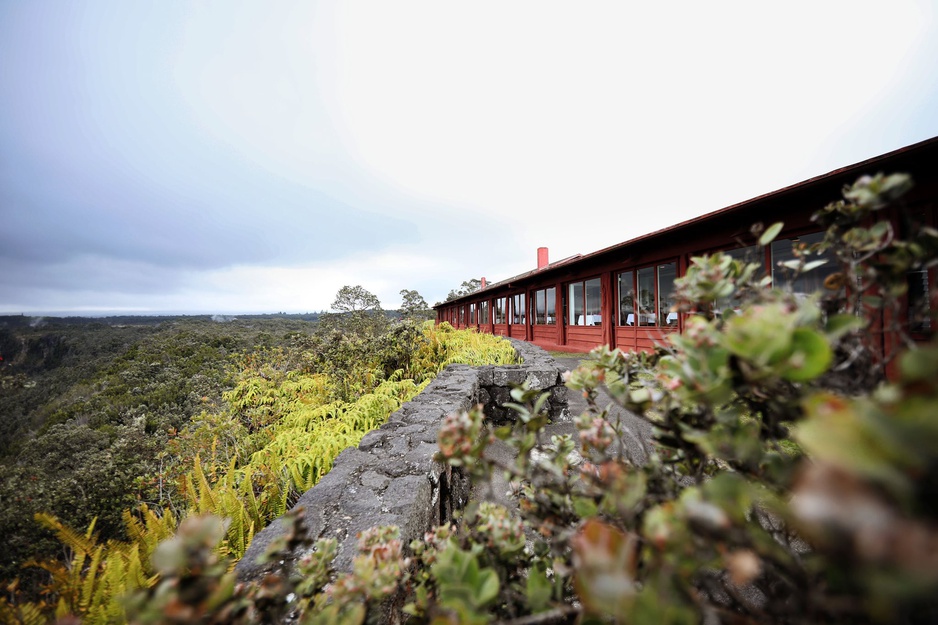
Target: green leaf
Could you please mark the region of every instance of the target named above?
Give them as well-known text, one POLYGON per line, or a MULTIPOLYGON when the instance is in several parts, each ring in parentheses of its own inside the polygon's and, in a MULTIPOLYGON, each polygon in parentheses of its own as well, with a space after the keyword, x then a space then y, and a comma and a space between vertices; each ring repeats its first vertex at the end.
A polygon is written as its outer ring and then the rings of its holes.
POLYGON ((938 369, 938 350, 931 348, 924 348, 909 351, 902 356, 900 360, 900 370, 904 379, 911 381, 917 381, 922 380, 926 381, 933 380, 938 369))
POLYGON ((366 610, 364 604, 357 603, 342 612, 339 616, 338 624, 342 625, 360 625, 365 622, 366 610))
POLYGON ((511 437, 512 433, 512 426, 501 426, 503 427, 496 428, 493 432, 495 437, 501 440, 506 440, 511 437))
POLYGON ((582 518, 595 517, 598 511, 598 507, 595 502, 591 499, 580 497, 573 499, 573 507, 578 516, 582 518))
POLYGON ((545 572, 537 568, 532 568, 526 581, 526 592, 528 603, 532 613, 536 613, 548 609, 552 593, 552 585, 545 572))
POLYGON ((439 603, 451 609, 468 608, 473 609, 480 608, 496 598, 499 592, 499 580, 495 571, 489 568, 480 568, 477 558, 478 551, 465 552, 452 542, 438 555, 438 560, 430 567, 439 587, 439 603))
POLYGON ((500 586, 498 575, 494 570, 486 568, 481 571, 474 587, 477 605, 481 607, 494 600, 498 595, 500 586))
POLYGON ((837 314, 832 315, 828 318, 825 330, 829 337, 836 339, 857 330, 859 330, 866 326, 867 320, 850 314, 837 314))
POLYGON ((833 357, 832 349, 825 338, 817 332, 804 328, 797 328, 792 334, 792 343, 793 353, 788 362, 788 367, 782 374, 785 379, 796 382, 802 382, 812 380, 825 372, 831 364, 833 357))
POLYGON ((763 306, 760 310, 752 308, 746 309, 741 313, 727 320, 724 339, 725 345, 732 353, 761 367, 781 362, 791 351, 793 317, 780 305, 763 306))
POLYGON ((890 419, 870 409, 869 403, 862 400, 851 400, 829 393, 819 393, 805 400, 806 420, 799 425, 796 431, 796 439, 814 459, 825 462, 852 473, 863 475, 889 487, 895 493, 906 495, 909 491, 909 480, 902 466, 915 467, 915 457, 909 454, 890 419))
POLYGON ((770 244, 778 235, 781 231, 784 225, 783 222, 776 222, 768 228, 766 230, 759 239, 759 245, 764 247, 770 244))

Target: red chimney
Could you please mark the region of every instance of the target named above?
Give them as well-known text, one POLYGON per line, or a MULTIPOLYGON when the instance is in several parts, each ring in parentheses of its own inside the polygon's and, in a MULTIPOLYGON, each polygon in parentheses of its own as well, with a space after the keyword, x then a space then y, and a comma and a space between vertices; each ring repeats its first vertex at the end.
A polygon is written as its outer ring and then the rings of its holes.
POLYGON ((537 268, 540 269, 545 267, 549 264, 548 255, 548 247, 539 247, 537 250, 537 268))
POLYGON ((486 279, 487 278, 483 277, 481 279, 481 284, 480 289, 485 289, 487 284, 486 279))

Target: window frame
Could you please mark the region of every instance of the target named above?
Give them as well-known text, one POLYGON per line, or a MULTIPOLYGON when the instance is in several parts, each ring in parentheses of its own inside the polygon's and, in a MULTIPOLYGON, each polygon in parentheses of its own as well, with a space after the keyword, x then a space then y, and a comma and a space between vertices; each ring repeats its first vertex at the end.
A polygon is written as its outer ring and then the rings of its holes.
POLYGON ((549 326, 553 326, 557 325, 556 312, 556 287, 552 286, 533 291, 534 314, 531 315, 532 325, 549 326), (538 311, 537 307, 542 301, 544 305, 544 323, 538 321, 538 311), (554 306, 550 306, 550 301, 552 297, 554 306), (540 297, 543 293, 543 299, 540 297))
POLYGON ((493 324, 499 325, 503 325, 507 323, 507 318, 506 307, 507 297, 497 297, 492 300, 493 304, 492 308, 493 314, 493 324))
POLYGON ((567 306, 566 322, 568 326, 601 326, 603 321, 602 316, 602 281, 600 276, 594 276, 566 284, 567 306), (590 287, 598 288, 599 292, 595 310, 591 306, 590 287), (577 313, 577 291, 582 301, 582 310, 577 313), (599 317, 599 324, 587 323, 597 316, 599 317), (583 317, 583 324, 579 323, 579 317, 583 317))
POLYGON ((510 297, 511 309, 508 318, 509 325, 524 325, 526 322, 526 315, 527 293, 519 293, 510 297), (517 309, 518 303, 519 301, 521 304, 520 317, 517 309))
MULTIPOLYGON (((633 267, 616 273, 615 277, 617 301, 617 327, 633 328, 646 327, 668 328, 677 326, 678 321, 677 315, 668 310, 663 311, 661 279, 662 269, 673 265, 673 274, 675 281, 679 276, 679 264, 677 259, 673 259, 648 265, 633 267), (631 289, 628 295, 631 299, 631 309, 624 308, 622 295, 623 279, 625 274, 631 274, 631 289), (652 294, 651 303, 644 306, 639 300, 641 291, 640 284, 650 285, 652 294), (629 313, 633 315, 633 320, 638 322, 630 325, 627 321, 629 313), (668 321, 673 313, 676 317, 669 323, 668 321), (650 317, 654 322, 649 322, 650 317)), ((668 299, 673 298, 674 291, 672 279, 672 285, 668 295, 668 299)))
POLYGON ((773 288, 784 289, 790 289, 792 293, 807 296, 817 292, 822 292, 824 280, 830 275, 839 271, 835 257, 831 254, 810 257, 814 259, 826 259, 828 263, 801 276, 797 280, 793 281, 785 274, 786 270, 778 265, 779 263, 796 258, 791 251, 786 257, 778 247, 786 242, 792 244, 789 249, 793 250, 795 243, 804 243, 810 245, 823 239, 824 231, 812 231, 799 234, 792 234, 785 238, 778 238, 769 245, 770 273, 773 288), (799 282, 810 287, 809 282, 816 287, 812 290, 798 291, 794 289, 799 282), (807 238, 811 240, 804 241, 807 238))

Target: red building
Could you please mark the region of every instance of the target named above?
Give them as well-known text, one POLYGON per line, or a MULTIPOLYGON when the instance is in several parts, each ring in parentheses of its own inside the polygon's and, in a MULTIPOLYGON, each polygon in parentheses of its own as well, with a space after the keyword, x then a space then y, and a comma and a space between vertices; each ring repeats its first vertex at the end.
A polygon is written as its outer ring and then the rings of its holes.
MULTIPOLYGON (((905 197, 901 209, 893 208, 887 215, 898 229, 900 210, 913 213, 913 218, 934 227, 938 221, 938 144, 937 137, 805 181, 592 253, 549 263, 545 247, 538 250, 538 266, 534 270, 485 287, 480 291, 435 306, 438 322, 446 321, 458 328, 474 327, 481 331, 527 340, 550 350, 584 352, 603 343, 624 350, 650 350, 668 334, 683 330, 684 318, 671 311, 674 279, 684 275, 692 257, 721 250, 762 263, 776 285, 791 283, 776 264, 791 257, 794 242, 812 243, 821 237, 818 227, 809 220, 814 212, 840 197, 843 188, 865 174, 906 172, 912 176, 916 186, 905 197), (768 249, 758 250, 750 230, 753 223, 762 222, 766 225, 782 220, 786 227, 768 249)), ((909 300, 928 300, 928 285, 935 284, 935 270, 910 277, 909 300)), ((824 278, 823 267, 788 285, 796 292, 813 292, 824 278)), ((923 339, 932 331, 927 316, 906 320, 914 336, 923 339)), ((878 336, 880 342, 889 340, 888 336, 878 336)))

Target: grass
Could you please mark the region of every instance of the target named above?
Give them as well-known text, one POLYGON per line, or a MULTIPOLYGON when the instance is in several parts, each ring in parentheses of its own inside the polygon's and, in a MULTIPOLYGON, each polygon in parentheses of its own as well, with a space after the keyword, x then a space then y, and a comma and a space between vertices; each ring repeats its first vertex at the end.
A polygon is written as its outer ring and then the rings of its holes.
POLYGON ((589 355, 588 352, 574 352, 552 351, 547 351, 551 356, 555 358, 575 358, 582 361, 587 359, 589 355))

